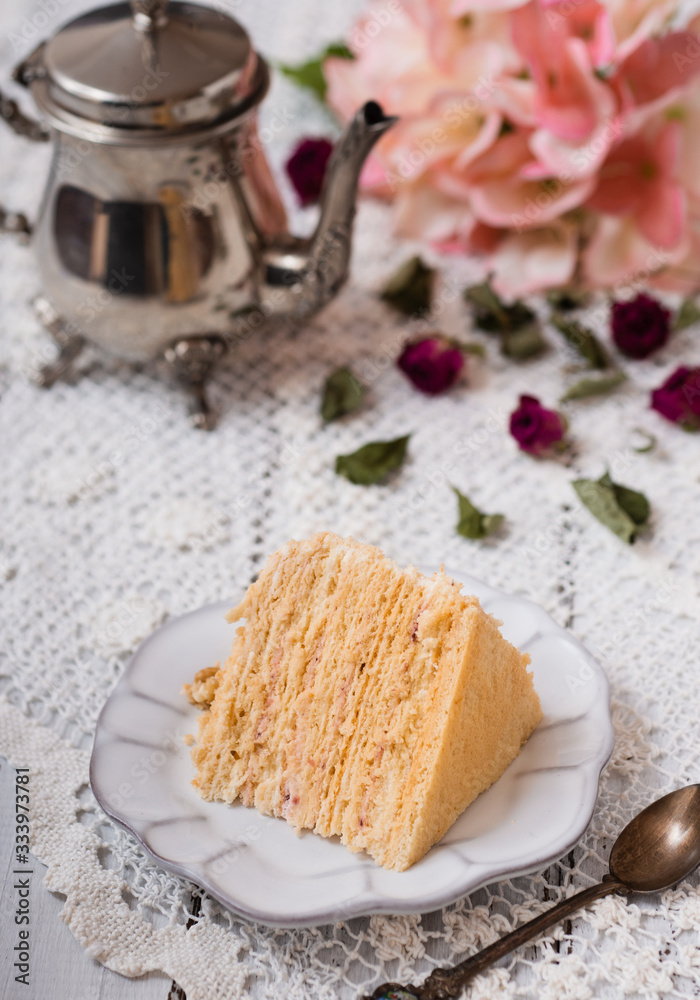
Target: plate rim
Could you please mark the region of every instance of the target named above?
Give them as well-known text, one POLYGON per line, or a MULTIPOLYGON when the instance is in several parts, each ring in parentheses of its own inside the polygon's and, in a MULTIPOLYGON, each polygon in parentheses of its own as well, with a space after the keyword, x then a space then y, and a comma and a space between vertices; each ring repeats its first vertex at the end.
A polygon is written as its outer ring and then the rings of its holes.
MULTIPOLYGON (((298 928, 328 925, 370 915, 401 915, 431 912, 449 905, 489 884, 542 870, 565 855, 579 842, 589 825, 595 808, 602 774, 610 760, 614 748, 615 736, 611 713, 610 684, 606 672, 576 636, 556 622, 544 608, 529 598, 494 587, 472 574, 462 572, 454 573, 448 566, 445 571, 467 588, 472 580, 496 597, 514 601, 546 616, 552 630, 573 645, 593 667, 602 686, 607 734, 595 756, 585 766, 585 776, 579 820, 568 831, 569 835, 550 845, 548 851, 540 852, 525 865, 514 869, 507 863, 486 865, 476 880, 465 879, 449 892, 424 893, 417 897, 392 900, 366 890, 343 905, 343 915, 326 911, 281 919, 268 912, 237 901, 210 880, 197 862, 188 866, 161 855, 150 846, 142 834, 111 806, 95 772, 98 744, 110 738, 102 726, 103 718, 112 700, 133 675, 143 651, 159 633, 188 618, 211 610, 235 607, 236 600, 218 600, 169 618, 150 633, 131 654, 120 677, 104 703, 97 718, 89 765, 90 786, 100 807, 110 819, 133 836, 145 853, 163 868, 198 885, 225 907, 247 920, 278 928, 298 928)), ((431 568, 422 572, 435 572, 431 568)))

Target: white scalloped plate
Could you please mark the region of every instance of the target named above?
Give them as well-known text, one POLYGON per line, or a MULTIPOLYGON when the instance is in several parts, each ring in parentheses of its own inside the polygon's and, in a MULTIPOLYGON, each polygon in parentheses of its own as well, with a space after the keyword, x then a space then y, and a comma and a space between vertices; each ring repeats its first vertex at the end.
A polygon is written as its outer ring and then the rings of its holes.
POLYGON ((580 644, 531 601, 505 594, 464 573, 453 572, 466 593, 476 593, 485 609, 503 621, 503 635, 531 656, 535 683, 545 716, 519 756, 493 786, 472 803, 441 840, 420 862, 401 874, 382 870, 365 854, 353 854, 334 839, 329 840, 308 832, 298 837, 283 820, 267 818, 244 806, 204 802, 190 784, 194 769, 182 737, 196 731, 198 713, 180 694, 181 686, 201 668, 227 657, 234 629, 222 617, 236 600, 210 605, 166 623, 139 647, 99 717, 91 762, 91 785, 104 812, 131 832, 161 866, 194 881, 239 915, 274 926, 304 926, 334 922, 365 914, 425 912, 442 907, 487 883, 540 869, 566 854, 582 836, 593 813, 600 774, 612 753, 613 735, 606 675, 580 644))

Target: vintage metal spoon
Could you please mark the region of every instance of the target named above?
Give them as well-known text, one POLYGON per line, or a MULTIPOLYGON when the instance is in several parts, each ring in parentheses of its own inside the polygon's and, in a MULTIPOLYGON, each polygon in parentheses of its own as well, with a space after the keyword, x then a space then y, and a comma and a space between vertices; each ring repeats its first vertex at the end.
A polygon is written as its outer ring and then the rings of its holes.
POLYGON ((676 790, 657 800, 635 817, 622 831, 612 848, 609 864, 610 872, 601 882, 560 901, 557 905, 518 928, 488 947, 451 969, 437 969, 419 986, 403 986, 393 983, 384 984, 363 1000, 446 1000, 457 997, 470 980, 516 948, 582 907, 613 892, 654 892, 670 887, 692 872, 700 862, 700 783, 676 790))

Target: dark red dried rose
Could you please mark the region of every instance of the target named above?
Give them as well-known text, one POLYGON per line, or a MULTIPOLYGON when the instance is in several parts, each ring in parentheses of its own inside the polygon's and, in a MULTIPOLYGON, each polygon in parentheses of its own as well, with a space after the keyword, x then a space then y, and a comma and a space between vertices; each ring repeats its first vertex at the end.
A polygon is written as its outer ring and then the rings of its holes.
POLYGON ((286 171, 296 191, 302 206, 308 206, 318 201, 322 188, 328 162, 333 149, 332 143, 326 139, 321 138, 317 139, 307 138, 299 143, 286 163, 286 171))
POLYGON ((651 393, 651 407, 670 421, 678 424, 687 430, 698 430, 700 426, 700 368, 680 367, 668 377, 664 383, 651 393))
POLYGON ((437 395, 449 389, 456 381, 465 365, 465 359, 462 351, 444 337, 430 337, 407 343, 397 361, 398 366, 407 376, 416 388, 429 395, 437 395))
POLYGON ((563 439, 566 429, 566 420, 557 412, 543 407, 537 398, 522 394, 517 409, 510 415, 510 432, 522 450, 534 455, 540 455, 563 439))
POLYGON ((613 340, 621 352, 631 358, 644 359, 667 342, 670 332, 671 313, 656 300, 642 292, 634 300, 613 303, 611 321, 613 340))

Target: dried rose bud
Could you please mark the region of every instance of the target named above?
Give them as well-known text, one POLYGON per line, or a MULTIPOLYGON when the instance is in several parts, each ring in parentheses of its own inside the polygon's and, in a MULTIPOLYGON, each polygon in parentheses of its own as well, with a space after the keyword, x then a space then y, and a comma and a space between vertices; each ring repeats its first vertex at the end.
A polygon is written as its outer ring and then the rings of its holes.
POLYGON ((316 203, 320 196, 327 166, 333 147, 332 142, 322 138, 318 139, 306 138, 299 143, 286 163, 286 171, 297 193, 300 203, 303 207, 316 203))
POLYGON ((465 358, 463 352, 446 338, 439 336, 434 336, 406 343, 397 362, 398 366, 407 376, 416 388, 429 395, 438 395, 453 386, 465 365, 465 358))
POLYGON ((656 300, 645 294, 639 294, 634 300, 613 303, 611 321, 613 340, 621 352, 631 358, 644 359, 667 342, 670 332, 671 313, 656 300))
POLYGON ((566 431, 566 420, 558 412, 544 408, 534 396, 521 395, 518 408, 511 414, 509 429, 520 449, 537 457, 562 440, 566 431))
POLYGON ((651 393, 651 407, 671 422, 679 424, 685 429, 694 431, 700 429, 700 368, 679 367, 668 377, 664 383, 651 393))

